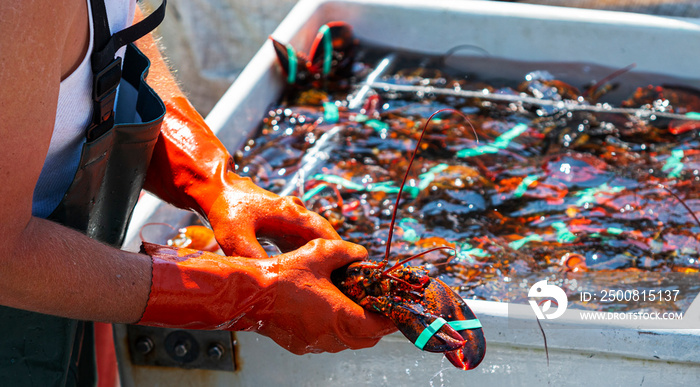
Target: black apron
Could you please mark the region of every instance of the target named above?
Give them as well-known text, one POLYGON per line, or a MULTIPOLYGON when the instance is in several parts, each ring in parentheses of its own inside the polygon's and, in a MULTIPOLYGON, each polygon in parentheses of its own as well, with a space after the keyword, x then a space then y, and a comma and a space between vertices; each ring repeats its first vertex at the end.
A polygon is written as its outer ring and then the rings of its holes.
MULTIPOLYGON (((113 35, 109 31, 106 12, 103 0, 91 0, 94 29, 94 50, 91 56, 94 77, 93 92, 94 113, 92 122, 87 130, 79 166, 71 185, 61 202, 48 219, 80 231, 92 238, 116 247, 120 247, 142 186, 165 112, 165 105, 145 81, 150 62, 131 42, 148 33, 163 20, 166 2, 141 22, 113 35), (122 67, 121 59, 114 60, 115 51, 128 43, 122 67), (120 83, 119 114, 114 113, 116 88, 120 83), (129 93, 135 97, 127 104, 129 93), (126 116, 120 112, 130 112, 126 116)), ((10 386, 90 386, 96 384, 96 373, 93 323, 30 312, 6 307, 0 307, 0 384, 10 386)))

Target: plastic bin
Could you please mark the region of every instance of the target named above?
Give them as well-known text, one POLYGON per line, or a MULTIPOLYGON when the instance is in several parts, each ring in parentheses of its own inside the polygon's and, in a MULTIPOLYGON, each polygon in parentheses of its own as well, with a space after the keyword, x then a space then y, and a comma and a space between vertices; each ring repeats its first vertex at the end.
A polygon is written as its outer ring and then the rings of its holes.
MULTIPOLYGON (((437 385, 441 386, 510 385, 696 385, 700 377, 700 329, 655 330, 641 328, 628 321, 582 326, 572 318, 546 321, 549 365, 545 356, 542 336, 529 306, 470 300, 469 304, 482 322, 488 345, 486 357, 477 369, 466 372, 455 369, 442 356, 419 351, 399 333, 385 337, 375 348, 330 354, 296 356, 280 348, 268 338, 253 333, 236 333, 237 372, 190 370, 160 367, 142 367, 131 365, 123 344, 120 349, 122 384, 127 385, 221 385, 252 386, 437 385)), ((616 68, 636 63, 636 71, 657 73, 686 79, 697 87, 700 77, 700 22, 693 20, 625 13, 482 1, 414 0, 338 1, 302 0, 283 21, 273 35, 277 39, 307 50, 320 25, 330 21, 342 20, 351 24, 359 38, 394 47, 440 54, 458 43, 469 43, 483 48, 493 56, 528 61, 569 62, 589 62, 616 68)), ((268 107, 280 95, 284 80, 279 71, 271 43, 267 41, 207 117, 207 122, 230 150, 239 149, 249 133, 257 128, 268 107)), ((146 196, 139 203, 128 235, 127 249, 138 250, 138 229, 147 222, 166 222, 176 226, 188 224, 192 216, 146 196)), ((696 300, 686 312, 686 319, 700 328, 700 301, 696 300)), ((117 330, 118 343, 125 343, 122 327, 117 330)))

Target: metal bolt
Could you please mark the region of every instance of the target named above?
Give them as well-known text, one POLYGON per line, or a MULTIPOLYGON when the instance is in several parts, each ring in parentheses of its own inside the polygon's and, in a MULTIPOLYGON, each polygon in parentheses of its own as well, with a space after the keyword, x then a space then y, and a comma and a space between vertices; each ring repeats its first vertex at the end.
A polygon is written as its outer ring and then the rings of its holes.
POLYGON ((142 354, 147 354, 153 350, 154 346, 154 344, 152 340, 148 337, 140 337, 137 341, 135 345, 136 346, 136 350, 142 354))
POLYGON ((185 343, 178 343, 174 348, 174 352, 177 357, 183 357, 188 353, 188 349, 185 343))
POLYGON ((213 360, 217 361, 221 359, 223 357, 224 353, 224 348, 221 344, 215 343, 210 346, 207 352, 208 356, 213 360))

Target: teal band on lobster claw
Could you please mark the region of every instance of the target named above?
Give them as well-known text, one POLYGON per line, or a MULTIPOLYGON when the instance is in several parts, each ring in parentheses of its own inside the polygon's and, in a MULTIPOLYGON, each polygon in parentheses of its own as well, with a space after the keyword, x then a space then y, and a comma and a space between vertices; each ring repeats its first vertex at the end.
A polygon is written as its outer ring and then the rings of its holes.
POLYGON ((457 331, 471 329, 475 329, 482 328, 482 325, 478 319, 452 321, 448 322, 442 318, 437 318, 427 327, 423 331, 416 340, 414 344, 417 347, 422 350, 427 343, 439 330, 443 325, 447 324, 457 331))
POLYGON ((457 331, 482 328, 482 325, 478 319, 473 319, 471 320, 465 320, 451 321, 447 324, 457 331))
POLYGON ((438 318, 432 322, 429 326, 425 328, 414 343, 419 349, 423 350, 424 347, 429 340, 441 327, 448 322, 442 318, 438 318))
POLYGON ((328 186, 327 184, 320 184, 308 191, 303 195, 302 200, 302 201, 306 201, 312 198, 328 186))
POLYGON ((318 34, 323 34, 322 40, 324 45, 324 57, 322 73, 324 76, 330 73, 332 58, 332 38, 330 32, 330 28, 328 25, 324 25, 319 28, 318 34))
POLYGON ((289 44, 286 45, 289 65, 287 82, 290 84, 294 84, 296 80, 297 66, 297 57, 294 48, 289 44))
POLYGON ((332 102, 324 102, 323 104, 324 116, 324 120, 328 123, 332 124, 338 122, 339 118, 339 111, 337 106, 332 102))

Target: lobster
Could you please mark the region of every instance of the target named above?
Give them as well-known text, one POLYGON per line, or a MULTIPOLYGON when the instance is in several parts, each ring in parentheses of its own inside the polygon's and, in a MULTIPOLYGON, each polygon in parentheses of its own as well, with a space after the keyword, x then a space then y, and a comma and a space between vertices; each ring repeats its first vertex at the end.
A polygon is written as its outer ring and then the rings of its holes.
POLYGON ((390 225, 387 246, 384 258, 381 262, 364 261, 352 263, 333 272, 330 280, 349 298, 366 309, 380 313, 389 318, 404 335, 420 349, 430 352, 444 353, 446 357, 455 367, 465 370, 473 369, 479 365, 485 354, 486 345, 481 324, 464 300, 441 280, 428 276, 426 270, 420 267, 404 266, 404 263, 436 250, 452 248, 448 247, 437 247, 400 261, 389 268, 389 257, 394 226, 400 199, 408 174, 429 122, 438 114, 448 109, 444 109, 436 112, 427 120, 409 163, 397 196, 390 225))

